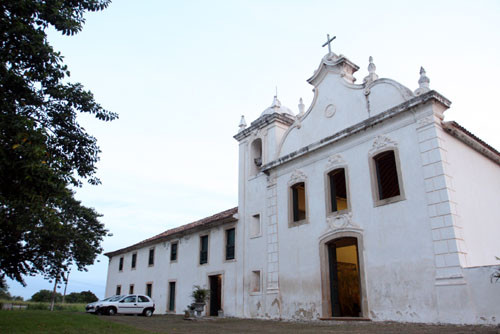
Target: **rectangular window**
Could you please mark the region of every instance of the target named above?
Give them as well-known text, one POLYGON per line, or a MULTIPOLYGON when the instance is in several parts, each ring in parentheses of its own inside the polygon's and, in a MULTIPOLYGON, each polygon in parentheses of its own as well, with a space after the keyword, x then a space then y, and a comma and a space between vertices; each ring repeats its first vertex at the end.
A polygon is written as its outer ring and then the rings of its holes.
POLYGON ((177 261, 177 254, 178 246, 178 242, 174 242, 176 243, 171 243, 170 261, 177 261))
POLYGON ((345 210, 348 208, 347 201, 347 190, 346 183, 345 168, 340 168, 332 171, 328 173, 330 193, 330 212, 335 212, 345 210))
POLYGON ((231 260, 235 259, 235 228, 231 228, 226 230, 226 260, 231 260))
POLYGON ((261 280, 260 278, 261 274, 260 270, 256 270, 258 271, 252 271, 251 275, 250 284, 250 292, 256 293, 261 291, 261 280))
POLYGON ((378 199, 381 200, 401 195, 400 194, 400 189, 398 179, 398 174, 395 157, 394 151, 391 150, 380 153, 373 157, 376 172, 378 192, 378 199))
POLYGON ((208 261, 208 235, 206 235, 200 237, 200 264, 206 264, 208 261))
POLYGON ((134 292, 134 284, 130 284, 129 287, 129 294, 133 294, 134 292))
POLYGON ((155 250, 156 249, 152 248, 149 250, 148 265, 149 266, 153 266, 154 264, 154 256, 155 250))
POLYGON ((175 293, 176 283, 174 282, 169 282, 169 298, 168 311, 173 312, 175 311, 175 293))
POLYGON ((146 286, 146 292, 145 294, 150 297, 152 297, 152 283, 147 283, 146 286))
POLYGON ((133 253, 132 256, 131 265, 131 269, 135 269, 136 268, 137 254, 138 253, 133 253))
POLYGON ((120 257, 119 262, 119 271, 123 271, 124 257, 120 257))
POLYGON ((121 295, 121 285, 117 285, 116 290, 116 295, 121 295))
POLYGON ((256 237, 260 235, 261 235, 261 226, 260 215, 258 214, 256 214, 251 217, 250 228, 250 237, 256 237))
POLYGON ((305 187, 305 182, 301 182, 296 184, 291 187, 292 193, 292 201, 293 217, 293 221, 296 222, 306 219, 306 210, 305 187))

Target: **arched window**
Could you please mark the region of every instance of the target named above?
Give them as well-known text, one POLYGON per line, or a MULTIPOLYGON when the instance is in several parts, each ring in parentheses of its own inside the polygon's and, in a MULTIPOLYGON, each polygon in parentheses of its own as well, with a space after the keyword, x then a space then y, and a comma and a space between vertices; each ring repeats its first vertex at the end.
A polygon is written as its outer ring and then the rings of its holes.
POLYGON ((252 175, 256 175, 259 171, 259 170, 263 163, 262 154, 262 141, 259 137, 252 142, 250 149, 250 174, 252 175))
POLYGON ((328 173, 329 202, 329 212, 339 212, 344 210, 348 210, 348 194, 346 180, 346 173, 344 168, 338 168, 333 170, 328 173))
POLYGON ((372 181, 374 193, 374 197, 376 201, 376 205, 382 205, 403 199, 403 194, 401 174, 399 166, 398 156, 396 150, 387 150, 377 154, 372 157, 372 165, 373 181, 372 181))
POLYGON ((300 182, 291 186, 292 208, 292 218, 293 222, 298 222, 306 219, 306 203, 305 182, 300 182))

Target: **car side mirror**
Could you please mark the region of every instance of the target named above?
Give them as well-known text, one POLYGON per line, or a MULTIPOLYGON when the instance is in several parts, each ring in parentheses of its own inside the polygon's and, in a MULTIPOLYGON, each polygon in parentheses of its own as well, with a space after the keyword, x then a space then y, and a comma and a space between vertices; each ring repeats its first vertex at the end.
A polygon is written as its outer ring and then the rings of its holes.
POLYGON ((124 303, 124 300, 122 300, 118 303, 124 303))

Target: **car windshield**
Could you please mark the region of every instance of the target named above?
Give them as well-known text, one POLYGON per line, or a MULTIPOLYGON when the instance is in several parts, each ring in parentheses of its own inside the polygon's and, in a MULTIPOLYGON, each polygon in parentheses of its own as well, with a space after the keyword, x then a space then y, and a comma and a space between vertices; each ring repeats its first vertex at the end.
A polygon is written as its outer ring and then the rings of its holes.
POLYGON ((123 295, 119 295, 117 296, 113 296, 105 299, 102 301, 117 301, 121 299, 122 297, 123 299, 123 295))

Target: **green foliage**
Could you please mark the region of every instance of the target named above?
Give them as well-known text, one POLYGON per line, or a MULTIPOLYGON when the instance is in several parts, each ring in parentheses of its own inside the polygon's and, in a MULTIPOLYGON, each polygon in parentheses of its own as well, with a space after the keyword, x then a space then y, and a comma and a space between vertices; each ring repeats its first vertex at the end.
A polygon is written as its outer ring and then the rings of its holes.
POLYGON ((68 303, 86 303, 86 304, 94 302, 98 300, 98 299, 95 295, 95 294, 90 291, 84 291, 80 292, 74 292, 69 294, 65 296, 65 302, 68 303))
POLYGON ((204 289, 199 286, 200 285, 195 285, 194 287, 193 285, 193 290, 191 296, 195 302, 200 303, 205 303, 209 298, 210 291, 208 289, 204 289))
POLYGON ((29 334, 33 333, 44 334, 62 333, 71 334, 96 334, 100 333, 115 334, 132 334, 149 333, 151 332, 141 330, 122 324, 107 321, 101 317, 94 316, 80 312, 73 312, 57 311, 53 312, 40 310, 33 310, 29 309, 21 311, 0 311, 0 327, 3 333, 12 333, 29 334))
POLYGON ((0 299, 10 299, 10 294, 8 291, 8 286, 5 279, 4 278, 0 278, 0 299), (9 298, 5 298, 8 294, 9 298))
MULTIPOLYGON (((35 302, 46 302, 50 303, 52 299, 52 291, 44 289, 43 289, 32 295, 30 301, 35 302)), ((62 296, 60 293, 56 292, 55 297, 55 302, 61 302, 62 300, 62 296)))
POLYGON ((86 11, 101 11, 109 5, 110 0, 61 0, 51 1, 29 0, 1 0, 0 5, 0 277, 7 276, 23 284, 23 276, 40 273, 51 278, 57 277, 73 263, 81 270, 93 263, 97 255, 102 252, 101 243, 107 231, 98 219, 100 215, 91 208, 87 208, 74 198, 73 186, 81 186, 84 179, 93 184, 101 183, 95 175, 100 151, 95 138, 77 123, 77 113, 88 113, 103 121, 114 120, 117 115, 104 109, 95 101, 91 91, 86 91, 80 83, 68 83, 66 79, 70 74, 61 54, 55 51, 48 42, 45 31, 49 26, 67 36, 80 32, 85 21, 83 16, 86 11))

